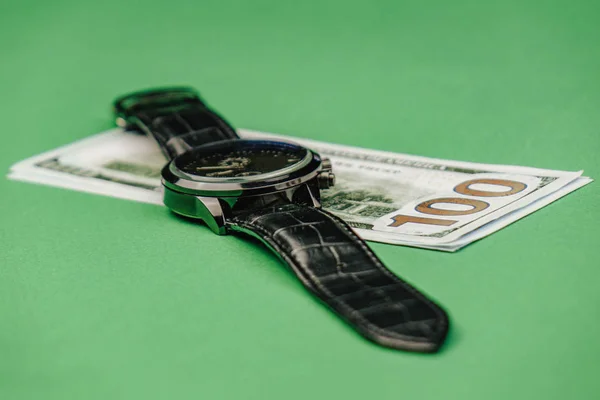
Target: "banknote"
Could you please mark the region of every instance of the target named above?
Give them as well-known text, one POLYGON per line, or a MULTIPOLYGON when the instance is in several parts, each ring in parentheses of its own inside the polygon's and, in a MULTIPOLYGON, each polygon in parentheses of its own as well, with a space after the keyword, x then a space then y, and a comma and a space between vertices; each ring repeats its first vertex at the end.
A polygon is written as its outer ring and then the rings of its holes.
MULTIPOLYGON (((322 191, 322 206, 345 220, 365 240, 450 251, 454 251, 496 231, 590 182, 590 178, 582 177, 582 171, 570 172, 515 166, 485 164, 437 159, 361 148, 249 130, 239 130, 240 136, 250 138, 262 137, 295 142, 310 148, 331 159, 337 178, 335 187, 322 191)), ((162 204, 162 191, 159 172, 167 161, 152 140, 139 134, 114 129, 20 162, 11 167, 10 178, 155 204, 162 204)))

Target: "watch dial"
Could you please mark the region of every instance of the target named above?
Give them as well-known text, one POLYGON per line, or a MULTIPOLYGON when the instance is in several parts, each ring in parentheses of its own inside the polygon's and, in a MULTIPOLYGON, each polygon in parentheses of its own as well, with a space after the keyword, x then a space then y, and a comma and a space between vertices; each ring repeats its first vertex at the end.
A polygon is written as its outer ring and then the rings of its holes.
POLYGON ((232 140, 198 148, 184 154, 176 159, 175 163, 178 169, 187 174, 209 178, 247 178, 271 173, 291 167, 301 162, 307 156, 307 149, 299 146, 285 143, 265 141, 243 140, 232 140))

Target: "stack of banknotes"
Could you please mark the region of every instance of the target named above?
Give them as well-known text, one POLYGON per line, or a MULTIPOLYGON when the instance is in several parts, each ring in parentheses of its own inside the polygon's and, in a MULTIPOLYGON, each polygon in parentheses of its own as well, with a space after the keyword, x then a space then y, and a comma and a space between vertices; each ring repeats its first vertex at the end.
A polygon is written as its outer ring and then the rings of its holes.
MULTIPOLYGON (((240 137, 249 138, 267 138, 295 142, 310 148, 331 159, 337 180, 335 187, 322 191, 322 206, 346 221, 365 240, 453 252, 496 231, 589 183, 593 180, 582 176, 582 171, 570 172, 515 166, 472 163, 438 159, 374 150, 247 130, 239 130, 240 137)), ((54 186, 136 201, 162 205, 162 189, 160 181, 160 172, 166 161, 156 144, 148 137, 119 129, 113 129, 27 159, 12 166, 8 175, 10 179, 54 186)))

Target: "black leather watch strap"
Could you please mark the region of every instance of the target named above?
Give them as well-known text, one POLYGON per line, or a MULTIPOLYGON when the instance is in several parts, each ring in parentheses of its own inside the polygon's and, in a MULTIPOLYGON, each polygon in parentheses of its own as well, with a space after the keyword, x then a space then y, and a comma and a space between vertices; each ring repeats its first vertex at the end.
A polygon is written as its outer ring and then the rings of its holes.
POLYGON ((260 239, 287 263, 306 288, 312 292, 367 339, 387 347, 420 352, 435 352, 442 345, 448 330, 448 318, 445 311, 407 283, 396 276, 384 266, 378 258, 344 221, 325 211, 298 204, 285 204, 252 211, 236 215, 228 223, 231 230, 249 234, 260 239))
POLYGON ((219 115, 208 107, 200 98, 196 91, 190 88, 167 88, 129 94, 116 100, 114 106, 118 124, 126 128, 139 130, 154 138, 169 160, 192 148, 216 141, 239 138, 232 126, 219 115))

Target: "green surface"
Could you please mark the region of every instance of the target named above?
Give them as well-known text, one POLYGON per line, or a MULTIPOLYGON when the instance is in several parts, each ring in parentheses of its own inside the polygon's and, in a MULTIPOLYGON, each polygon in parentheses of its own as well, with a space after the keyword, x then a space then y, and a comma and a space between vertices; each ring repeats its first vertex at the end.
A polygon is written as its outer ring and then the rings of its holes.
MULTIPOLYGON (((239 238, 214 236, 207 228, 172 218, 164 208, 30 184, 0 180, 0 399, 228 399, 596 399, 600 390, 599 264, 598 257, 600 185, 594 183, 454 255, 372 243, 372 247, 391 269, 429 293, 450 311, 453 326, 446 348, 438 355, 418 355, 385 350, 365 341, 310 297, 272 255, 239 238)), ((0 170, 5 171, 16 161, 111 127, 109 101, 124 92, 157 85, 192 84, 237 126, 359 146, 451 159, 585 171, 588 176, 600 178, 600 5, 599 1, 425 2, 147 1, 143 2, 19 1, 0 2, 0 105, 2 120, 0 170)))

